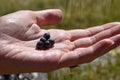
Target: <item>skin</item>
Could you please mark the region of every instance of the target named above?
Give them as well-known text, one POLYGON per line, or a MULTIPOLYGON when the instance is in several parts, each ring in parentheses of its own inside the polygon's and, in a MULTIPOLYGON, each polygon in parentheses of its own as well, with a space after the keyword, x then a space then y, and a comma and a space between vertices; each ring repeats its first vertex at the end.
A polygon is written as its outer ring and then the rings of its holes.
POLYGON ((88 63, 101 56, 107 52, 120 45, 120 23, 118 22, 114 22, 90 28, 84 29, 65 30, 55 29, 50 29, 48 30, 42 29, 42 26, 46 26, 53 25, 59 23, 62 18, 62 14, 61 10, 57 9, 48 9, 50 10, 37 11, 33 11, 25 10, 19 11, 3 16, 0 17, 0 74, 24 73, 33 72, 46 72, 53 71, 60 68, 72 66, 85 63, 88 63), (39 40, 42 35, 47 32, 50 33, 52 39, 55 39, 55 46, 47 50, 36 50, 36 44, 39 40))

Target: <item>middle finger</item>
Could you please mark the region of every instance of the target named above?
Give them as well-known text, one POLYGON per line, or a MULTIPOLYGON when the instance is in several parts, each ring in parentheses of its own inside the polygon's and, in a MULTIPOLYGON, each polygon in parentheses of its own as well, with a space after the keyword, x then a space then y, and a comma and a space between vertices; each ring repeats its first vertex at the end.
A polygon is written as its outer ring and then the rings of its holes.
POLYGON ((101 32, 97 34, 90 37, 82 38, 74 41, 75 46, 76 48, 81 47, 87 47, 93 44, 94 44, 99 41, 103 39, 105 39, 111 37, 115 35, 120 34, 120 27, 118 24, 117 26, 109 29, 101 32))

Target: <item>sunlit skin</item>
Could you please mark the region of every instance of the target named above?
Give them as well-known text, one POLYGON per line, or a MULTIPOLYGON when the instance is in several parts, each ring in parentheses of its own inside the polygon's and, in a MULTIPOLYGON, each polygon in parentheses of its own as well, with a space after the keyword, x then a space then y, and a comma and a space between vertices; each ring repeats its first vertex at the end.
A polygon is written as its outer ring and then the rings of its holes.
POLYGON ((0 17, 0 74, 22 73, 35 72, 47 72, 56 70, 62 68, 76 65, 86 63, 88 63, 101 56, 112 49, 120 45, 120 24, 119 22, 115 22, 109 23, 102 25, 85 29, 64 30, 57 29, 53 29, 45 30, 43 26, 47 26, 56 24, 60 22, 62 18, 62 14, 61 10, 57 9, 49 9, 51 10, 35 11, 31 11, 27 10, 19 11, 3 16, 0 17), (50 33, 51 37, 51 38, 55 40, 55 43, 53 47, 47 50, 36 50, 36 44, 44 33, 50 33))

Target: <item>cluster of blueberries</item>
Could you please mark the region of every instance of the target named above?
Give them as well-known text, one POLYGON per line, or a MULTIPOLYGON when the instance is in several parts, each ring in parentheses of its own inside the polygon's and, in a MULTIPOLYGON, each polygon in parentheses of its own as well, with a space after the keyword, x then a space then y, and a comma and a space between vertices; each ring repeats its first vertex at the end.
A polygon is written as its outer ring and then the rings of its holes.
POLYGON ((37 43, 36 45, 36 49, 39 50, 46 50, 52 47, 53 47, 53 46, 55 42, 53 39, 50 39, 50 34, 49 33, 45 33, 40 39, 37 43))

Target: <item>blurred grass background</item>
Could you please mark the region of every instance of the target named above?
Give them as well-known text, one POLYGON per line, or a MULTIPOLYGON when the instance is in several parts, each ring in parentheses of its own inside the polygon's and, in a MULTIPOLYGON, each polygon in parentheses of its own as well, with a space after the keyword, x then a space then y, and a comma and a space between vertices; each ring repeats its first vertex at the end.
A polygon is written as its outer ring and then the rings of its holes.
MULTIPOLYGON (((104 24, 104 23, 120 21, 120 10, 119 6, 120 4, 120 0, 0 0, 0 16, 13 12, 20 10, 41 10, 55 8, 60 9, 63 11, 64 17, 63 15, 63 20, 58 24, 51 27, 51 28, 68 29, 77 29, 75 28, 81 29, 93 26, 104 24)), ((66 68, 62 69, 52 72, 48 73, 48 79, 51 80, 120 80, 120 48, 116 48, 116 49, 111 51, 107 54, 101 57, 90 63, 81 65, 78 67, 71 70, 72 69, 66 68)))

